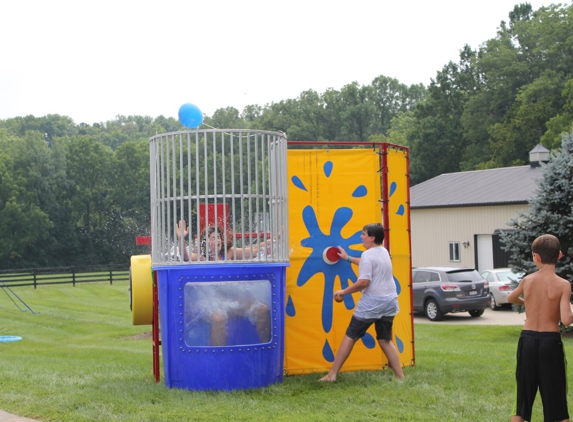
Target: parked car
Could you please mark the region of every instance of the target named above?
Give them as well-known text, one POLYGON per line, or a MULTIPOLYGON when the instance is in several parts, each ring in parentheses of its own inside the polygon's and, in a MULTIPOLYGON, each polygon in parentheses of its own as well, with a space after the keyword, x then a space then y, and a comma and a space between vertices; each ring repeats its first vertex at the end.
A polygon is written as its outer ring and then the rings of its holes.
POLYGON ((513 281, 520 282, 524 275, 523 273, 515 273, 509 268, 499 268, 482 272, 481 274, 484 279, 489 282, 489 287, 491 299, 490 307, 494 310, 498 310, 503 305, 508 303, 507 298, 513 289, 512 284, 513 281))
POLYGON ((490 299, 488 283, 475 269, 454 267, 420 267, 412 269, 413 291, 413 312, 424 312, 430 321, 440 321, 445 313, 468 312, 473 317, 480 317, 489 305, 490 299))

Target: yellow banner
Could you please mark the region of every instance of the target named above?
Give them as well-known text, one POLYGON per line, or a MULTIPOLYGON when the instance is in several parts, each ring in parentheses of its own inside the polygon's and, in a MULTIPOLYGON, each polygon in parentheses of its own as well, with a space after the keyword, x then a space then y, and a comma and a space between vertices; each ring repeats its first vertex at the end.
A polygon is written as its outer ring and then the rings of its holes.
MULTIPOLYGON (((359 235, 364 225, 382 221, 381 185, 382 181, 380 150, 366 149, 346 150, 288 150, 290 265, 287 271, 287 292, 285 342, 285 370, 289 375, 329 370, 361 293, 346 297, 344 303, 335 303, 332 298, 333 292, 355 282, 357 278, 357 267, 338 260, 329 248, 341 246, 352 256, 360 256, 363 249, 359 235)), ((399 295, 401 311, 396 318, 393 335, 403 365, 411 365, 413 356, 412 320, 411 311, 409 252, 405 261, 403 254, 410 244, 408 239, 395 240, 400 258, 392 262, 399 295)), ((369 370, 381 369, 386 361, 377 344, 373 326, 364 338, 356 344, 352 353, 343 367, 343 371, 369 370)), ((395 183, 399 188, 395 190, 388 205, 389 209, 403 199, 403 189, 407 189, 402 180, 396 178, 395 183)), ((404 232, 402 227, 396 233, 404 232)), ((409 223, 409 212, 406 219, 409 223)))

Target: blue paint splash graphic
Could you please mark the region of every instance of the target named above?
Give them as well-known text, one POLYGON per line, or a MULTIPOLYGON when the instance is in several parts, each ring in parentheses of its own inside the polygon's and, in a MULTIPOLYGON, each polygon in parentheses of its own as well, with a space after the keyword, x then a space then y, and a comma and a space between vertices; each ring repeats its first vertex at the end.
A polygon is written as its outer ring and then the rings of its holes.
POLYGON ((330 346, 328 340, 326 340, 324 345, 323 347, 322 354, 326 361, 331 362, 335 361, 334 360, 334 354, 331 347, 330 346))
POLYGON ((376 341, 372 335, 368 333, 364 333, 366 334, 362 337, 362 342, 366 348, 371 349, 375 348, 376 342, 376 341))
POLYGON ((307 191, 307 189, 304 185, 302 181, 297 176, 293 176, 291 179, 292 183, 298 188, 302 190, 307 191))
POLYGON ((396 182, 392 182, 390 186, 389 196, 391 197, 393 195, 397 188, 397 186, 396 182))
POLYGON ((296 314, 296 312, 294 304, 291 296, 289 294, 285 310, 286 314, 290 317, 294 317, 296 314))
POLYGON ((330 177, 331 174, 333 169, 333 164, 331 161, 327 161, 324 165, 323 167, 324 173, 328 179, 329 176, 330 177))
MULTIPOLYGON (((350 249, 352 245, 361 244, 360 231, 347 238, 342 237, 341 232, 352 217, 353 212, 350 208, 342 207, 336 210, 331 224, 330 235, 326 235, 320 230, 315 211, 310 205, 303 209, 303 221, 310 236, 301 241, 301 246, 314 249, 305 261, 302 266, 297 279, 297 286, 303 286, 311 278, 319 273, 324 273, 324 288, 322 302, 322 324, 324 332, 328 333, 332 329, 333 309, 333 295, 335 278, 339 277, 342 289, 348 288, 349 281, 356 282, 356 275, 348 263, 339 261, 333 265, 324 265, 323 252, 328 246, 340 246, 346 250, 350 256, 357 257, 361 256, 361 252, 350 249)), ((354 309, 354 301, 351 295, 345 295, 344 302, 347 309, 354 309)))
POLYGON ((353 197, 363 197, 367 195, 367 188, 363 185, 359 185, 352 194, 353 197))
POLYGON ((396 287, 397 295, 400 295, 401 291, 401 286, 398 280, 394 275, 393 278, 396 287))
POLYGON ((397 336, 395 336, 396 344, 397 348, 400 353, 403 353, 404 349, 404 344, 402 340, 397 336))

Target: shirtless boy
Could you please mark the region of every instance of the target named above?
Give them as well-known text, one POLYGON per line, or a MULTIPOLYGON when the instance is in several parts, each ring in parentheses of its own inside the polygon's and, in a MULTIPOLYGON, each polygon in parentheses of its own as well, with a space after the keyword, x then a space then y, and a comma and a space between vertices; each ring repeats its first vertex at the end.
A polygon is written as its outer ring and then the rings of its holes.
POLYGON ((559 240, 553 235, 545 234, 535 239, 531 248, 533 260, 539 271, 526 276, 519 285, 508 297, 509 302, 525 306, 526 320, 518 342, 516 371, 517 395, 513 410, 512 422, 531 420, 532 407, 538 388, 543 402, 544 419, 548 421, 568 421, 566 363, 563 346, 561 339, 559 322, 567 326, 573 323, 573 313, 570 301, 571 295, 571 282, 556 275, 555 270, 556 261, 562 257, 559 240))

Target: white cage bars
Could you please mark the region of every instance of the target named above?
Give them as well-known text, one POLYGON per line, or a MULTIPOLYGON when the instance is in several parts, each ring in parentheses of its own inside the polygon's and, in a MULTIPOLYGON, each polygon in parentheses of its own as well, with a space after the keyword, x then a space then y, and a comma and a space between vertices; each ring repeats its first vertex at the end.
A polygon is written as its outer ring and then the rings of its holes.
POLYGON ((150 139, 152 265, 197 264, 220 261, 239 262, 288 262, 288 214, 286 157, 287 151, 287 139, 283 133, 251 130, 210 129, 175 132, 158 135, 150 139), (219 248, 204 239, 214 227, 218 228, 222 243, 228 247, 221 248, 221 252, 210 250, 219 248), (178 235, 177 225, 182 219, 188 225, 189 233, 187 237, 178 235))

